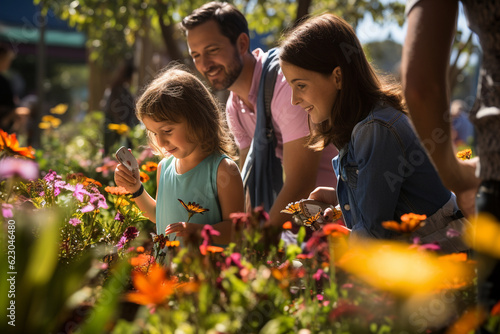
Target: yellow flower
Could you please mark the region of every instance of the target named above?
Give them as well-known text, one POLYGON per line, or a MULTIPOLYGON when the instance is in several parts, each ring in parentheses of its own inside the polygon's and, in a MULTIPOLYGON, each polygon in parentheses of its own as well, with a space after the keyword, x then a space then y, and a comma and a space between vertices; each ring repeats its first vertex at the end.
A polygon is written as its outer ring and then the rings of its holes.
POLYGON ((130 129, 125 123, 117 124, 112 123, 108 125, 108 129, 109 129, 116 132, 120 135, 122 135, 128 133, 130 129))
POLYGON ((39 127, 43 129, 56 128, 61 124, 61 120, 58 118, 51 115, 46 115, 42 117, 42 121, 39 125, 39 127))
POLYGON ((52 127, 50 123, 48 122, 43 122, 39 123, 39 128, 42 129, 47 130, 45 129, 50 129, 52 127))
POLYGON ((54 107, 50 109, 50 111, 52 114, 56 114, 61 115, 65 113, 66 113, 67 109, 68 109, 68 105, 66 104, 59 104, 54 107))
POLYGON ((472 154, 472 153, 471 149, 464 149, 466 150, 459 151, 456 156, 460 159, 463 160, 467 160, 471 158, 472 154))
POLYGON ((471 226, 465 231, 464 238, 467 244, 478 252, 487 254, 500 259, 500 243, 498 242, 500 239, 500 223, 493 216, 483 213, 481 213, 475 218, 471 220, 471 226))
POLYGON ((433 292, 437 290, 453 288, 471 284, 474 276, 474 268, 468 263, 459 262, 445 258, 441 259, 437 256, 429 252, 422 252, 415 249, 410 249, 405 243, 373 241, 365 239, 361 241, 352 241, 349 250, 338 262, 339 267, 363 280, 376 288, 402 296, 408 296, 433 292))

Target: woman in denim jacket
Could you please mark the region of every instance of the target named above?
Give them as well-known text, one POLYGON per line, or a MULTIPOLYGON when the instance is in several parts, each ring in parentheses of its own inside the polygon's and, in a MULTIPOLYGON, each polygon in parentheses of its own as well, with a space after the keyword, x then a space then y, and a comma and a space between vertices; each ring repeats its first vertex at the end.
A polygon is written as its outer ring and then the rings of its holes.
POLYGON ((333 204, 340 204, 346 226, 352 229, 351 237, 367 237, 389 239, 396 239, 400 236, 382 227, 382 221, 397 220, 405 213, 425 214, 428 218, 425 225, 413 233, 412 237, 419 237, 422 243, 438 242, 443 252, 458 252, 468 249, 459 238, 447 238, 446 233, 450 228, 461 231, 466 222, 456 204, 455 197, 442 183, 419 140, 408 117, 399 85, 390 83, 383 77, 378 77, 367 60, 353 29, 342 19, 330 13, 307 20, 287 34, 280 47, 280 64, 287 81, 292 88, 292 104, 302 106, 308 114, 311 131, 309 146, 319 150, 332 142, 339 150, 339 155, 333 161, 333 167, 338 179, 337 189, 329 188, 318 188, 311 194, 310 198, 333 204))

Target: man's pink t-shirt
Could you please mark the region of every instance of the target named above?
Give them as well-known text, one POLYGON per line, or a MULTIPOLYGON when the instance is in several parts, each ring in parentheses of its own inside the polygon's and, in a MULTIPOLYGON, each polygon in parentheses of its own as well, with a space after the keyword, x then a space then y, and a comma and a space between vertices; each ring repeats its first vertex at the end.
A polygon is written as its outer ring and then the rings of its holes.
MULTIPOLYGON (((271 103, 272 119, 275 134, 277 140, 276 155, 282 162, 283 158, 283 144, 306 136, 309 134, 307 114, 303 108, 291 105, 291 96, 292 92, 281 70, 278 74, 273 96, 271 103)), ((239 148, 249 148, 255 131, 256 121, 256 107, 259 84, 263 65, 262 60, 264 53, 261 49, 257 49, 252 52, 256 59, 251 88, 249 94, 249 101, 253 106, 251 111, 238 96, 231 91, 226 106, 226 113, 229 126, 235 138, 235 140, 239 148)), ((333 145, 330 145, 322 151, 322 158, 318 172, 316 186, 336 186, 336 180, 331 161, 338 153, 333 145)))

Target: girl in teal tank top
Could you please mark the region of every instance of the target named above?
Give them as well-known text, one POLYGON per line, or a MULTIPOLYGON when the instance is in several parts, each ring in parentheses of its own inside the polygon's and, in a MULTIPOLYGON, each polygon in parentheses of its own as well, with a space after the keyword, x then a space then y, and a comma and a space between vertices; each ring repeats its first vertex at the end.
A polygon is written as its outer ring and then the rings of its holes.
POLYGON ((118 165, 115 175, 116 184, 124 187, 132 193, 138 206, 150 220, 157 224, 157 234, 172 234, 178 237, 183 237, 191 233, 199 233, 205 224, 211 224, 221 235, 212 238, 214 243, 224 245, 231 241, 232 222, 229 218, 230 213, 244 211, 244 194, 242 181, 238 167, 229 157, 233 151, 233 143, 218 104, 213 96, 198 78, 178 66, 166 70, 150 83, 137 103, 137 116, 145 125, 150 145, 156 153, 164 157, 158 167, 156 200, 146 192, 139 180, 139 171, 130 172, 124 165, 118 165), (186 204, 194 202, 207 211, 190 216, 180 201, 186 204))

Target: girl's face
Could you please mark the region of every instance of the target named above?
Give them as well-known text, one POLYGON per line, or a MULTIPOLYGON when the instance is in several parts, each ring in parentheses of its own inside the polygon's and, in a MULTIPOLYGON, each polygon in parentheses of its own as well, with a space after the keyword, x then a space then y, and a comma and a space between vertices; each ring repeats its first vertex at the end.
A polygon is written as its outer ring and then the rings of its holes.
POLYGON ((182 121, 181 123, 176 123, 165 121, 158 122, 149 117, 145 116, 142 120, 147 129, 153 134, 156 139, 158 146, 162 148, 167 152, 171 154, 176 158, 180 160, 187 158, 197 158, 201 151, 199 145, 190 141, 188 135, 188 129, 186 121, 182 121))
POLYGON ((318 72, 307 70, 284 61, 280 61, 281 68, 286 79, 292 90, 292 97, 291 101, 292 105, 299 105, 308 113, 310 118, 313 123, 320 123, 329 119, 334 103, 341 88, 341 74, 339 66, 329 75, 325 75, 318 72))

